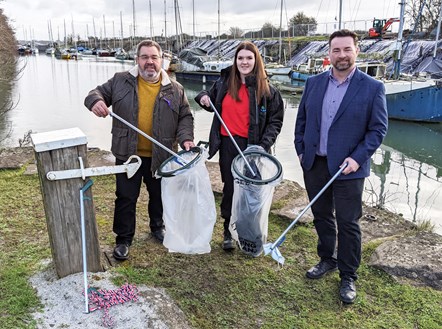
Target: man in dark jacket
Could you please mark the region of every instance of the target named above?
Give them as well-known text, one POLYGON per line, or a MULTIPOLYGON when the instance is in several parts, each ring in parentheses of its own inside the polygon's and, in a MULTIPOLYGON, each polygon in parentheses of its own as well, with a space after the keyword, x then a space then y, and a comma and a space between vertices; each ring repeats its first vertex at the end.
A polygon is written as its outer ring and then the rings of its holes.
MULTIPOLYGON (((137 65, 127 72, 116 73, 110 80, 90 91, 84 102, 86 107, 99 117, 106 117, 110 111, 108 107, 112 106, 113 112, 155 139, 167 148, 176 152, 179 144, 184 149, 188 150, 194 146, 193 119, 183 87, 177 81, 172 81, 162 67, 162 50, 158 43, 150 40, 144 40, 138 44, 136 61, 137 65)), ((141 182, 145 183, 149 194, 148 211, 150 219, 150 227, 152 234, 158 241, 162 242, 164 237, 163 209, 161 195, 161 179, 155 178, 154 173, 159 167, 170 155, 167 151, 159 147, 144 137, 139 138, 138 133, 119 121, 113 119, 112 130, 112 143, 111 150, 116 159, 116 164, 120 165, 126 161, 130 155, 137 154, 142 160, 142 165, 134 176, 128 180, 125 174, 117 174, 116 181, 116 195, 113 230, 116 235, 116 246, 113 253, 114 257, 119 260, 124 260, 128 258, 130 246, 135 233, 136 219, 136 204, 140 192, 141 182)))
POLYGON ((361 235, 359 220, 362 214, 362 198, 365 178, 370 175, 370 158, 381 144, 387 132, 388 120, 384 84, 376 80, 357 69, 355 61, 359 52, 357 35, 353 32, 345 29, 334 32, 329 39, 329 53, 332 69, 312 77, 307 80, 299 107, 295 129, 295 147, 303 170, 306 189, 311 201, 338 170, 347 163, 342 173, 318 199, 312 206, 315 227, 318 235, 317 250, 320 262, 307 271, 306 276, 311 279, 318 279, 330 272, 338 270, 341 279, 340 288, 340 300, 348 304, 353 303, 357 297, 355 283, 361 258, 361 235))

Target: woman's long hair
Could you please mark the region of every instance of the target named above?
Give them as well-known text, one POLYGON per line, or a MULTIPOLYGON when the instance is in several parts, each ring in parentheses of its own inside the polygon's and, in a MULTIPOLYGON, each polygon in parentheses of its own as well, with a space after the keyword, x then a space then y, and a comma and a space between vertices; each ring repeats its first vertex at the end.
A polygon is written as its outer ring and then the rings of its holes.
POLYGON ((265 71, 264 64, 258 49, 252 42, 244 41, 240 43, 235 52, 234 61, 229 79, 228 87, 228 91, 232 98, 239 101, 238 92, 241 86, 241 79, 240 74, 237 63, 237 58, 239 51, 243 50, 247 50, 251 51, 254 55, 255 59, 255 64, 251 74, 256 77, 256 94, 258 102, 264 96, 270 96, 270 90, 266 72, 265 71))

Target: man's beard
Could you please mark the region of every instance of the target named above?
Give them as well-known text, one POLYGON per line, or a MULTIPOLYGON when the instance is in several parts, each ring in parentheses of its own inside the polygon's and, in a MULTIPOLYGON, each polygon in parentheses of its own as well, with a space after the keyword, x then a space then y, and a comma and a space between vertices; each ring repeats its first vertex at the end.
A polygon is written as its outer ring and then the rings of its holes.
POLYGON ((160 74, 161 73, 154 70, 149 70, 148 72, 147 68, 141 69, 143 68, 139 67, 139 73, 144 80, 147 81, 154 82, 158 81, 158 79, 160 74))
POLYGON ((342 61, 337 61, 336 64, 333 65, 334 68, 339 71, 345 71, 352 67, 352 65, 355 63, 348 60, 340 60, 342 61))

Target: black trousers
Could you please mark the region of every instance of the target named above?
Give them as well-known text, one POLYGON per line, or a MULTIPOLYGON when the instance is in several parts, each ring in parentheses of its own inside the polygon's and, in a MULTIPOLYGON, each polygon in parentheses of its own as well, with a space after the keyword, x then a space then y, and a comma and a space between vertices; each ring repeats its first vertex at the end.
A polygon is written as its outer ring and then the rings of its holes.
MULTIPOLYGON (((336 179, 333 183, 311 207, 314 217, 314 223, 318 236, 317 252, 321 260, 337 263, 341 278, 346 277, 357 279, 356 272, 360 264, 361 258, 361 233, 359 224, 359 220, 362 215, 362 197, 364 182, 364 178, 359 179, 343 180, 336 179)), ((330 174, 328 170, 326 157, 321 157, 317 156, 311 170, 307 171, 304 170, 304 179, 309 199, 312 200, 331 178, 334 173, 330 174)))
MULTIPOLYGON (((233 176, 231 171, 231 167, 233 160, 239 153, 237 150, 230 137, 222 136, 221 139, 221 143, 219 153, 219 163, 221 175, 222 180, 224 184, 223 189, 223 194, 221 204, 220 206, 221 210, 221 217, 225 219, 224 224, 224 231, 228 230, 229 225, 232 211, 232 203, 233 199, 234 185, 233 176)), ((248 139, 243 137, 235 136, 234 135, 234 139, 242 151, 247 148, 247 143, 248 139)))
MULTIPOLYGON (((116 174, 116 196, 114 214, 113 230, 116 235, 116 244, 122 243, 131 244, 135 234, 136 220, 136 207, 142 181, 146 185, 149 196, 148 205, 148 212, 150 220, 150 227, 151 231, 155 231, 164 227, 163 216, 163 210, 161 194, 161 179, 157 179, 153 177, 150 169, 152 157, 141 157, 142 163, 135 175, 128 180, 126 173, 116 174)), ((124 162, 117 159, 115 164, 120 165, 124 162)))

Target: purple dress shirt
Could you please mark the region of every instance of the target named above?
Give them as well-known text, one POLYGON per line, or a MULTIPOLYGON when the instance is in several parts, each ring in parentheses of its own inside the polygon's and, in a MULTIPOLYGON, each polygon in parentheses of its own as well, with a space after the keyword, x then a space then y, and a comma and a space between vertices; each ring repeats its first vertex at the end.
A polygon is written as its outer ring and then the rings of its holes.
POLYGON ((330 70, 328 86, 324 96, 322 108, 322 112, 320 134, 320 141, 319 148, 316 154, 322 156, 327 156, 327 150, 328 134, 330 127, 337 112, 344 97, 355 71, 356 66, 350 73, 345 80, 341 84, 333 75, 333 69, 330 70))

